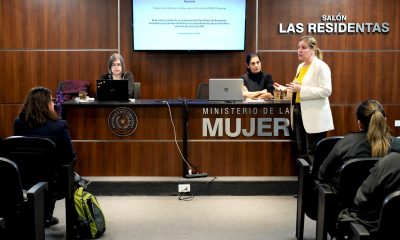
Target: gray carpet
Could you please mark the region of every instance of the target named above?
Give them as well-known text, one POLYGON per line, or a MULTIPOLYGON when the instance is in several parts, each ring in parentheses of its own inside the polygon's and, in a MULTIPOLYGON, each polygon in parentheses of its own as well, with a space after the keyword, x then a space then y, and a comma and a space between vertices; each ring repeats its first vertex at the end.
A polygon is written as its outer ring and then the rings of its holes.
MULTIPOLYGON (((195 240, 215 239, 238 240, 295 240, 295 232, 296 199, 292 196, 196 196, 190 201, 178 200, 177 196, 97 196, 103 210, 107 223, 107 229, 105 233, 100 239, 109 240, 124 240, 129 239, 152 240, 161 239, 170 240, 184 240, 188 239, 195 240)), ((55 214, 61 220, 58 225, 46 229, 46 239, 53 240, 65 239, 64 205, 64 201, 58 201, 56 205, 55 214)), ((306 218, 304 240, 315 239, 315 222, 306 218)))

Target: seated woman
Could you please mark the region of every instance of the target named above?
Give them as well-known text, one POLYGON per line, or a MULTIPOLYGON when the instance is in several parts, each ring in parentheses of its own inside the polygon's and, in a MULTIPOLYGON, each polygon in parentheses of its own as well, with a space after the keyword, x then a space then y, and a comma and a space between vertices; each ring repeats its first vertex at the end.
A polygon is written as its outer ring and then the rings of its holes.
MULTIPOLYGON (((55 110, 51 92, 49 89, 42 87, 36 87, 31 89, 23 105, 18 117, 15 119, 14 126, 14 135, 19 136, 24 136, 45 137, 56 141, 58 150, 63 152, 60 155, 64 164, 68 164, 75 159, 75 154, 72 146, 71 139, 66 121, 60 120, 55 110)), ((45 204, 45 226, 48 227, 56 224, 59 222, 57 218, 53 217, 53 213, 56 200, 48 197, 45 204)), ((75 173, 74 179, 76 183, 85 187, 90 182, 87 180, 82 178, 77 174, 75 173)))
POLYGON ((244 80, 243 93, 243 97, 248 98, 252 98, 273 99, 273 94, 274 88, 273 84, 272 75, 262 72, 261 65, 261 61, 260 56, 256 53, 251 53, 246 56, 247 73, 244 74, 240 77, 244 80))
POLYGON ((370 171, 370 174, 357 191, 354 201, 356 205, 356 209, 350 209, 342 213, 342 219, 344 214, 348 214, 350 218, 356 216, 356 221, 361 224, 367 229, 368 229, 372 236, 377 232, 379 221, 381 208, 386 197, 391 193, 400 189, 400 154, 396 152, 393 152, 382 158, 370 171))
POLYGON ((335 187, 337 187, 341 166, 347 161, 354 158, 371 157, 382 157, 393 151, 400 152, 400 139, 393 137, 389 134, 389 128, 386 122, 386 116, 382 106, 377 100, 366 100, 359 105, 356 112, 358 125, 360 131, 348 134, 337 143, 321 165, 318 174, 318 181, 330 183, 335 187))
POLYGON ((100 79, 105 80, 128 80, 128 90, 129 96, 130 98, 134 98, 134 77, 132 72, 126 71, 125 70, 125 62, 123 58, 120 54, 116 53, 114 53, 109 57, 108 64, 108 73, 104 74, 100 77, 100 79))

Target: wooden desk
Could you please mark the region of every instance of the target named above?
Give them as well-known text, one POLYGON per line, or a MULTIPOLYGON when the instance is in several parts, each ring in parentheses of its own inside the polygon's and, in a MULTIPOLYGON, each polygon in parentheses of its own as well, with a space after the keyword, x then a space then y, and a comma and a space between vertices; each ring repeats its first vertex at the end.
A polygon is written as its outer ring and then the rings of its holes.
POLYGON ((168 108, 165 102, 153 100, 137 100, 133 103, 98 102, 90 103, 83 103, 67 102, 63 104, 63 112, 69 125, 74 147, 78 157, 76 171, 85 176, 181 176, 185 174, 186 165, 183 161, 176 145, 180 147, 183 155, 187 157, 190 163, 201 171, 217 176, 291 176, 295 174, 294 144, 285 130, 287 122, 290 117, 288 110, 289 102, 241 103, 215 103, 186 100, 182 101, 175 100, 169 101, 176 134, 176 142, 168 108), (137 125, 135 131, 129 136, 117 136, 111 132, 108 123, 111 112, 120 107, 128 108, 133 111, 137 118, 137 125), (236 126, 240 129, 239 133, 235 133, 236 126))

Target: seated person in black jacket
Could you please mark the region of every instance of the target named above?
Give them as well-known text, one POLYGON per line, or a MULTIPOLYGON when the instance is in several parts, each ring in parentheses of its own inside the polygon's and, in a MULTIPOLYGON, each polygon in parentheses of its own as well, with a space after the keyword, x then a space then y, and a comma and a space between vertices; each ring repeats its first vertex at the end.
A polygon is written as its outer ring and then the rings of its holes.
POLYGON ((247 73, 244 74, 240 77, 244 80, 243 93, 243 97, 247 98, 251 98, 272 99, 273 97, 273 93, 274 89, 272 77, 271 75, 266 73, 262 72, 261 65, 261 60, 260 56, 256 53, 251 53, 246 56, 247 73))
POLYGON ((394 137, 389 134, 389 128, 386 122, 386 116, 382 106, 377 100, 366 100, 359 105, 356 112, 358 121, 359 132, 351 133, 347 135, 337 143, 327 157, 320 166, 318 174, 318 179, 322 182, 330 183, 335 187, 337 187, 340 170, 343 164, 347 161, 354 158, 371 157, 382 157, 393 151, 400 152, 400 140, 394 137))
MULTIPOLYGON (((56 143, 57 151, 61 151, 60 155, 62 158, 63 164, 67 164, 75 159, 75 154, 72 146, 71 139, 66 121, 60 120, 54 108, 54 104, 50 90, 43 87, 36 87, 31 89, 23 105, 18 117, 15 119, 14 126, 14 136, 29 136, 49 138, 56 143)), ((48 227, 58 223, 58 219, 52 216, 54 209, 56 200, 51 198, 46 198, 45 211, 45 226, 48 227)), ((82 179, 76 172, 74 178, 75 182, 84 186, 88 184, 88 180, 82 179)))
MULTIPOLYGON (((371 234, 373 239, 379 224, 380 212, 384 199, 391 193, 400 189, 400 153, 392 152, 384 157, 376 163, 374 167, 370 170, 370 174, 357 191, 354 201, 356 205, 356 209, 345 209, 341 214, 340 219, 349 219, 363 225, 371 234)), ((344 222, 342 222, 342 228, 345 234, 348 230, 349 226, 344 222)))
POLYGON ((134 98, 134 78, 133 73, 125 70, 125 62, 123 58, 120 54, 116 53, 114 53, 109 57, 107 65, 108 65, 108 73, 104 74, 100 77, 100 79, 109 80, 128 80, 128 90, 129 96, 130 98, 134 98))

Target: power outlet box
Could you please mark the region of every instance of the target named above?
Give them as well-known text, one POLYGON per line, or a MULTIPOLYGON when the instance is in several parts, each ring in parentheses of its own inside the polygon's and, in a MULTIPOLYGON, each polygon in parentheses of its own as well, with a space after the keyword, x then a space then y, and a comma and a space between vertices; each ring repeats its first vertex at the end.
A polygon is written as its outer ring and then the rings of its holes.
POLYGON ((190 192, 190 184, 178 184, 178 191, 179 193, 186 192, 190 192))

